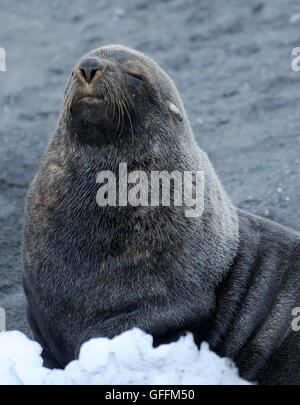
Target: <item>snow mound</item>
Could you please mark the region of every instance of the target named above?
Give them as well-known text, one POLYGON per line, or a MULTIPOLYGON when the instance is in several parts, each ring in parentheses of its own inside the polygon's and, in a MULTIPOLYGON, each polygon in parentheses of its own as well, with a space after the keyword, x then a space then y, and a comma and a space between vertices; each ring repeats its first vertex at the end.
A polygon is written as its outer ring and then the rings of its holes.
POLYGON ((83 344, 80 351, 79 359, 71 362, 62 370, 55 369, 51 370, 42 366, 41 347, 38 343, 30 340, 23 333, 16 331, 0 332, 0 384, 60 384, 64 385, 77 384, 95 384, 99 385, 122 384, 149 384, 173 385, 177 384, 198 385, 209 385, 213 384, 224 385, 231 384, 236 385, 250 384, 239 377, 238 372, 232 361, 226 358, 221 358, 210 350, 207 343, 203 342, 199 351, 195 345, 191 334, 182 337, 176 342, 153 348, 151 336, 136 328, 125 332, 111 340, 106 338, 94 338, 83 344))

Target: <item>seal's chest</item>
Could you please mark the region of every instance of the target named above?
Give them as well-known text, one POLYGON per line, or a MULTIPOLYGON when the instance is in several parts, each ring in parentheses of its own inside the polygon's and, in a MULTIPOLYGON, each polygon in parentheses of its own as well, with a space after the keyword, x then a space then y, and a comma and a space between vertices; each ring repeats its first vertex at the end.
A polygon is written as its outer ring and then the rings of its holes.
MULTIPOLYGON (((81 331, 80 335, 85 335, 86 339, 95 336, 113 337, 130 328, 138 327, 156 337, 163 337, 182 331, 190 330, 189 326, 203 317, 203 305, 201 305, 201 296, 196 282, 192 283, 175 269, 173 273, 169 271, 156 272, 142 263, 130 264, 116 259, 113 263, 108 264, 96 274, 77 282, 78 290, 75 295, 77 300, 73 300, 71 314, 74 319, 70 319, 70 328, 79 327, 81 331)), ((74 294, 74 280, 72 286, 74 294)))

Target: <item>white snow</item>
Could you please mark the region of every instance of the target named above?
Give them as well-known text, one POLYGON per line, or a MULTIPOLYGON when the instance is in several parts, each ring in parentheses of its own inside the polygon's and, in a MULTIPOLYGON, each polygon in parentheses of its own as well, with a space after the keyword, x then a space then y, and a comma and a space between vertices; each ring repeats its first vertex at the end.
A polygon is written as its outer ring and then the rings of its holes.
POLYGON ((207 343, 203 342, 199 351, 195 345, 191 334, 182 337, 176 342, 153 348, 151 336, 136 328, 111 339, 103 338, 92 339, 82 345, 80 352, 79 359, 71 362, 62 370, 52 370, 42 367, 41 346, 18 331, 0 332, 0 384, 125 384, 159 384, 163 385, 184 384, 191 385, 198 384, 209 385, 213 384, 222 385, 230 384, 237 385, 249 383, 239 377, 237 369, 231 360, 217 356, 214 352, 210 351, 207 343))

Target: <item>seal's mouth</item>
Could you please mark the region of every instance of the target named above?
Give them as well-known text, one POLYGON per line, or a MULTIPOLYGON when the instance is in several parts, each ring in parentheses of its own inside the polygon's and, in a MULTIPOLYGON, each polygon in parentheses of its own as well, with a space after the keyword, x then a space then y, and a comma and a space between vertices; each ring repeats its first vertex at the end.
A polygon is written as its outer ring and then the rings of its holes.
POLYGON ((105 102, 104 98, 98 97, 100 96, 88 95, 84 95, 86 96, 79 97, 79 98, 75 100, 74 104, 79 103, 77 102, 93 103, 91 104, 97 103, 95 104, 100 104, 105 102))

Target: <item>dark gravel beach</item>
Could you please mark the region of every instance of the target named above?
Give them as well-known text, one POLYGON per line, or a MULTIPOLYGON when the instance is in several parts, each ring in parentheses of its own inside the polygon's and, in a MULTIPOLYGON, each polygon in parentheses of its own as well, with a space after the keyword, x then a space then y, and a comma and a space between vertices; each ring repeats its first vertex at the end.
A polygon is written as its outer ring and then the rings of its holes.
POLYGON ((274 220, 300 231, 300 131, 298 127, 300 103, 300 73, 291 69, 292 49, 300 45, 300 1, 265 0, 229 1, 219 0, 130 0, 122 1, 96 0, 82 1, 0 0, 0 46, 6 49, 7 72, 0 72, 0 248, 0 306, 7 310, 7 329, 18 329, 29 334, 26 318, 26 305, 21 282, 21 247, 24 201, 26 191, 36 171, 50 135, 55 129, 64 86, 69 73, 77 59, 89 50, 108 43, 120 43, 137 49, 153 57, 174 80, 181 94, 199 145, 207 152, 232 200, 239 207, 274 220))

